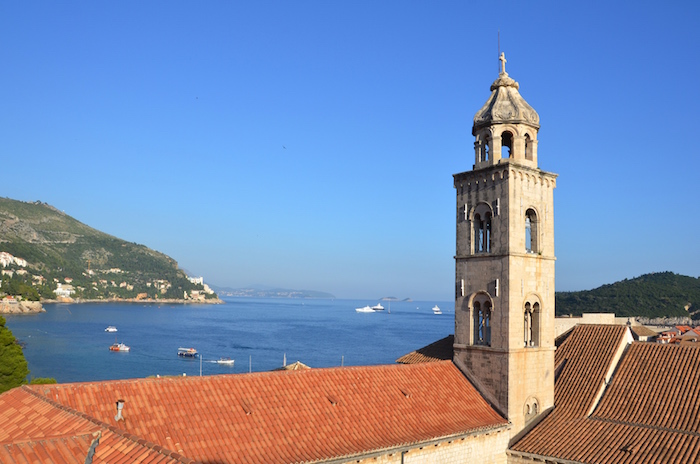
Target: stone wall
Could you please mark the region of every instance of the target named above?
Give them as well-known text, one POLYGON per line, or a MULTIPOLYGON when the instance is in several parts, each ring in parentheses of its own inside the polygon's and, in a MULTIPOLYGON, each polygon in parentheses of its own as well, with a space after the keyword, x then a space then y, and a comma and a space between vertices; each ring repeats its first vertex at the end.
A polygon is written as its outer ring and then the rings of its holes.
POLYGON ((481 434, 433 443, 413 448, 408 448, 378 456, 353 461, 362 464, 466 464, 470 463, 489 464, 507 464, 506 450, 508 446, 509 433, 506 427, 497 431, 485 432, 481 434))
POLYGON ((555 337, 558 337, 579 324, 616 324, 617 322, 614 313, 585 313, 580 317, 555 317, 555 337))

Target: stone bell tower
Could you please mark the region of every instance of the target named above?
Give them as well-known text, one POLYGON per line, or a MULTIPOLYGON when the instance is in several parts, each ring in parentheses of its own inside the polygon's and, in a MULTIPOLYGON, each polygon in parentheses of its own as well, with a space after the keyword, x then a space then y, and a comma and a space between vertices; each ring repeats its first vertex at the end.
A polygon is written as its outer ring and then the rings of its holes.
POLYGON ((491 96, 475 116, 473 126, 475 162, 472 170, 453 175, 456 194, 456 276, 454 360, 487 399, 512 422, 511 436, 515 436, 540 413, 554 405, 554 323, 555 263, 553 230, 553 194, 557 175, 538 169, 538 145, 539 115, 519 94, 519 84, 505 72, 505 55, 500 54, 501 71, 491 87, 491 96))

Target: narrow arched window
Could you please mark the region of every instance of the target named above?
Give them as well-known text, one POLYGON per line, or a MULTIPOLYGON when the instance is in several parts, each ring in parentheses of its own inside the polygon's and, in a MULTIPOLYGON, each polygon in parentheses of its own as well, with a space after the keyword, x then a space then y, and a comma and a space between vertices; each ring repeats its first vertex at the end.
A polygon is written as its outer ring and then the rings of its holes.
POLYGON ((539 336, 540 332, 540 305, 536 301, 533 305, 533 308, 531 316, 531 346, 539 346, 540 344, 539 336))
POLYGON ((484 249, 485 252, 490 253, 491 251, 491 214, 487 212, 485 219, 485 223, 484 228, 485 232, 484 236, 485 240, 484 249))
POLYGON ((485 137, 483 142, 482 161, 488 161, 489 159, 489 138, 485 137))
POLYGON ((525 217, 525 246, 526 252, 530 253, 534 253, 538 252, 537 240, 538 236, 537 231, 537 217, 535 211, 531 209, 527 209, 525 217))
POLYGON ((491 327, 490 323, 491 319, 491 305, 488 301, 483 303, 477 302, 473 302, 474 316, 474 343, 477 344, 490 346, 491 342, 491 327))
POLYGON ((525 243, 526 251, 531 252, 532 252, 532 225, 531 220, 529 216, 526 216, 525 221, 525 243))
POLYGON ((479 253, 484 251, 484 238, 485 233, 484 228, 484 222, 479 214, 475 214, 474 219, 474 228, 475 252, 479 253))
POLYGON ((524 346, 527 347, 531 346, 532 336, 532 309, 529 302, 525 304, 524 317, 524 346))
POLYGON ((477 253, 486 253, 491 252, 491 214, 487 212, 482 214, 475 214, 473 219, 474 227, 474 239, 475 243, 474 250, 477 253))
POLYGON ((531 397, 526 400, 524 411, 525 421, 527 423, 534 419, 538 415, 539 411, 539 404, 537 398, 531 397))
POLYGON ((501 151, 502 149, 501 156, 503 158, 510 158, 514 157, 513 150, 513 135, 507 131, 502 133, 501 138, 501 151))
POLYGON ((525 158, 529 160, 533 160, 532 153, 532 143, 529 134, 525 134, 524 141, 525 139, 525 158))
POLYGON ((531 304, 530 302, 526 302, 524 308, 524 345, 526 348, 539 346, 540 318, 540 306, 538 302, 531 304))
POLYGON ((475 344, 480 344, 480 337, 479 330, 481 315, 481 303, 477 301, 473 303, 473 329, 474 335, 473 339, 475 344))
POLYGON ((491 342, 491 328, 490 324, 491 318, 491 306, 489 302, 486 302, 484 305, 482 320, 483 343, 490 346, 491 342))

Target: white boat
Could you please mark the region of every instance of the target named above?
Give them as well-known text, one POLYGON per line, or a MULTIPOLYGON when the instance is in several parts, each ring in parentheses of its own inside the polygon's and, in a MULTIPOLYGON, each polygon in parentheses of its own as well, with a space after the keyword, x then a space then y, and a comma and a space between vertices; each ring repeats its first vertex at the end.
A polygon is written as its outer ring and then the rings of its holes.
POLYGON ((432 309, 433 313, 436 314, 442 314, 441 310, 436 304, 432 309))
POLYGON ((193 358, 198 356, 198 353, 196 349, 192 348, 184 348, 180 347, 179 349, 178 347, 178 356, 185 357, 191 357, 193 358))
POLYGON ((356 308, 356 312, 363 313, 371 313, 376 312, 369 306, 365 306, 361 308, 356 308))
POLYGON ((229 365, 233 366, 235 361, 235 360, 232 359, 227 357, 221 357, 220 359, 215 362, 219 364, 229 365))
POLYGON ((372 310, 377 311, 381 311, 385 309, 380 303, 376 305, 371 307, 372 310))
POLYGON ((105 332, 117 332, 117 328, 114 326, 108 326, 105 330, 105 332))
POLYGON ((115 343, 109 347, 110 352, 111 351, 128 352, 129 352, 131 348, 127 346, 123 343, 115 343))

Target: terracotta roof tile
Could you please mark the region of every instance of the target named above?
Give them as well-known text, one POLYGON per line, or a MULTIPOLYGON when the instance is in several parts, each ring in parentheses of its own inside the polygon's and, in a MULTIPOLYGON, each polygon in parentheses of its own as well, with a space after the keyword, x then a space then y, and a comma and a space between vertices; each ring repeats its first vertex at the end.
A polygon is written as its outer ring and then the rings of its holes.
POLYGON ((84 463, 90 448, 95 443, 93 463, 139 462, 144 460, 153 462, 172 463, 193 462, 189 460, 178 460, 169 458, 146 445, 137 443, 124 434, 99 421, 43 397, 28 387, 18 387, 0 395, 0 462, 4 464, 19 463, 84 463))
MULTIPOLYGON (((556 402, 553 412, 511 448, 510 452, 551 457, 579 462, 610 464, 624 463, 631 464, 656 462, 671 463, 700 462, 700 355, 699 348, 640 342, 634 342, 627 349, 618 366, 598 405, 590 416, 580 413, 584 408, 571 407, 577 389, 575 381, 563 385, 558 379, 555 388, 561 397, 567 399, 562 408, 556 402)), ((601 358, 598 363, 594 362, 595 353, 603 353, 612 349, 613 339, 597 341, 608 346, 583 348, 583 341, 579 339, 576 343, 582 349, 578 355, 586 359, 581 365, 595 374, 608 368, 609 358, 601 358)), ((585 385, 582 392, 585 399, 587 389, 585 385)))
POLYGON ((373 451, 481 430, 507 426, 507 422, 490 407, 451 361, 413 365, 371 366, 179 378, 141 379, 101 382, 32 386, 35 391, 71 408, 80 409, 86 414, 195 460, 256 463, 301 462, 354 456, 373 451), (124 398, 123 422, 115 423, 115 400, 124 398))
POLYGON ((555 404, 560 414, 575 415, 580 416, 588 411, 600 388, 610 364, 625 335, 626 327, 619 325, 577 325, 555 352, 555 404))
POLYGON ((454 335, 450 335, 446 337, 405 355, 397 359, 396 362, 406 364, 410 364, 441 361, 453 359, 454 351, 453 347, 454 343, 454 335))

